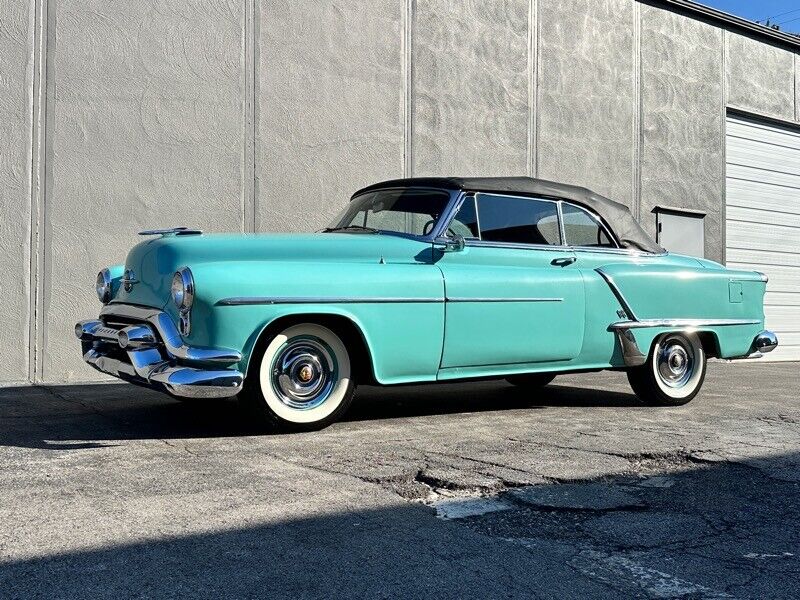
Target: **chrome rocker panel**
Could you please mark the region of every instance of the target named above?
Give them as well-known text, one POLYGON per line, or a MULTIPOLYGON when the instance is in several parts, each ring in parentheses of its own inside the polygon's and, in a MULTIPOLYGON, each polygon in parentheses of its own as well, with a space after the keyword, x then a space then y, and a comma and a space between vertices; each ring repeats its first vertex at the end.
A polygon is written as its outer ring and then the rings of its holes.
POLYGON ((244 381, 243 374, 238 370, 202 368, 202 363, 230 365, 241 361, 241 354, 235 350, 189 346, 185 344, 170 317, 160 310, 123 304, 108 304, 101 310, 101 320, 86 320, 76 324, 75 333, 82 343, 84 360, 99 371, 132 383, 152 388, 178 397, 195 398, 220 398, 234 396, 240 392, 244 381), (201 363, 197 366, 186 366, 186 362, 201 363), (127 361, 121 358, 127 355, 127 361))

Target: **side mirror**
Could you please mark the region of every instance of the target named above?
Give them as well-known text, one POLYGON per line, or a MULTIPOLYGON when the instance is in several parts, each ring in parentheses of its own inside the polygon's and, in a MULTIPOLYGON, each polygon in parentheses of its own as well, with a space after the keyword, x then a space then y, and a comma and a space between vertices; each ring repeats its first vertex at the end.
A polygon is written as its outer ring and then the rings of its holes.
POLYGON ((438 246, 440 246, 443 252, 459 252, 464 250, 465 246, 465 240, 461 235, 457 234, 453 236, 443 236, 437 237, 433 242, 438 246))

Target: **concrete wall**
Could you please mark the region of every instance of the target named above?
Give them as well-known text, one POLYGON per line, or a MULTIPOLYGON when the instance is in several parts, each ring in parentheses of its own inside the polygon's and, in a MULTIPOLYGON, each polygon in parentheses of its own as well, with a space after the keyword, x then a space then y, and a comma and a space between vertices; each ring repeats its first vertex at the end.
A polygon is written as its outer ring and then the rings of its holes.
POLYGON ((312 231, 327 222, 356 188, 377 180, 406 175, 481 175, 528 174, 584 185, 629 204, 652 232, 652 207, 661 204, 706 210, 706 255, 721 259, 723 240, 725 110, 728 106, 790 121, 800 119, 795 90, 800 83, 795 53, 653 5, 632 0, 426 0, 202 1, 0 0, 0 227, 0 298, 5 314, 0 332, 0 382, 89 380, 94 375, 81 361, 71 332, 74 321, 98 312, 92 281, 99 267, 121 261, 141 228, 184 224, 212 231, 312 231))
POLYGON ((123 262, 127 247, 137 242, 135 233, 144 228, 182 224, 213 230, 242 230, 242 211, 245 85, 243 52, 244 6, 236 0, 205 2, 108 2, 104 0, 61 0, 48 3, 47 103, 46 158, 47 187, 42 222, 43 271, 39 274, 41 300, 39 376, 46 381, 85 379, 87 373, 69 333, 69 324, 97 311, 90 284, 99 266, 123 262))
POLYGON ((676 206, 701 210, 707 213, 705 221, 706 257, 721 261, 723 228, 721 208, 724 203, 724 161, 723 46, 723 31, 699 21, 644 5, 641 11, 641 200, 640 219, 651 234, 655 236, 655 219, 651 212, 654 206, 676 206))
POLYGON ((537 89, 538 125, 536 155, 537 175, 544 178, 591 185, 598 192, 630 205, 635 200, 634 177, 636 159, 634 152, 636 101, 635 46, 637 5, 627 0, 606 0, 599 2, 584 0, 538 0, 538 78, 537 89))
POLYGON ((416 0, 411 29, 411 170, 414 175, 429 176, 461 174, 484 175, 529 174, 530 65, 529 60, 529 30, 531 19, 528 0, 509 0, 505 2, 492 2, 453 0, 416 0))
POLYGON ((259 0, 257 18, 256 161, 256 231, 308 231, 328 223, 355 189, 383 179, 403 176, 405 141, 405 90, 403 40, 404 1, 400 0, 378 0, 365 5, 362 0, 320 0, 313 3, 259 0))
POLYGON ((0 329, 0 382, 19 382, 29 379, 29 331, 31 306, 30 265, 31 231, 31 137, 33 113, 33 24, 32 6, 20 1, 7 1, 0 5, 0 103, 0 275, 0 308, 3 314, 0 329))

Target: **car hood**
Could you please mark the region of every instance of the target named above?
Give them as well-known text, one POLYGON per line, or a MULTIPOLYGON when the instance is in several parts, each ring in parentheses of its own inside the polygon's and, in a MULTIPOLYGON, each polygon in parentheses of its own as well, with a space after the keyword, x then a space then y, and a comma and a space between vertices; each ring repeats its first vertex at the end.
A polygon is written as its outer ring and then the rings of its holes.
POLYGON ((317 262, 363 262, 410 263, 419 262, 426 251, 430 252, 431 244, 419 240, 385 234, 355 233, 319 233, 309 234, 171 235, 147 240, 133 247, 126 258, 125 270, 132 272, 135 281, 127 290, 122 286, 113 301, 158 307, 164 307, 169 300, 171 282, 174 272, 181 267, 212 263, 278 261, 317 262))

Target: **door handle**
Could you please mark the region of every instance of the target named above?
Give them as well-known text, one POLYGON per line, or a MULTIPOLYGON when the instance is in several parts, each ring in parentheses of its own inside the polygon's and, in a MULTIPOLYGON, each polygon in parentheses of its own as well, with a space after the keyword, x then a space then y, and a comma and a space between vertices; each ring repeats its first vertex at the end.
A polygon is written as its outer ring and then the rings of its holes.
POLYGON ((573 256, 569 256, 567 257, 562 257, 556 258, 551 261, 551 265, 564 267, 576 262, 577 258, 573 256))

